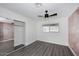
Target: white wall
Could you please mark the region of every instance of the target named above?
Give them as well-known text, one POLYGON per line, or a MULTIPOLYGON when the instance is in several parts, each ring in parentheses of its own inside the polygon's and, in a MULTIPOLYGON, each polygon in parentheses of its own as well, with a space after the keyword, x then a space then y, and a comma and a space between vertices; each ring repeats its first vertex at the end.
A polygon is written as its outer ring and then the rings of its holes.
MULTIPOLYGON (((68 46, 69 45, 68 42, 68 17, 75 11, 78 6, 74 6, 70 7, 67 7, 68 15, 67 16, 59 15, 63 17, 56 16, 58 17, 53 17, 48 19, 44 19, 40 20, 37 24, 37 40, 39 40, 47 42, 54 43, 62 45, 64 45, 68 46), (53 23, 59 23, 59 32, 57 33, 46 33, 42 31, 42 25, 45 24, 52 24, 53 23)), ((67 14, 65 11, 64 14, 67 14)), ((64 9, 63 8, 63 10, 64 10, 64 9)))
POLYGON ((26 28, 27 29, 26 32, 26 38, 27 36, 26 40, 26 44, 29 44, 37 40, 37 36, 36 29, 36 23, 38 23, 32 20, 27 20, 29 21, 25 23, 27 23, 26 28))
MULTIPOLYGON (((25 17, 19 14, 9 10, 2 7, 0 7, 0 15, 1 17, 5 17, 10 19, 13 20, 11 19, 15 20, 13 19, 17 20, 22 21, 26 23, 25 30, 26 30, 25 33, 25 42, 24 40, 25 44, 26 45, 27 45, 35 41, 36 39, 35 38, 36 36, 34 30, 35 32, 35 26, 34 28, 35 24, 35 21, 32 21, 32 19, 25 17), (32 30, 32 31, 31 32, 31 30, 32 30)), ((18 40, 19 40, 19 39, 18 38, 18 40)), ((15 43, 15 45, 16 45, 16 44, 15 43)))
POLYGON ((42 41, 51 42, 49 43, 54 43, 62 45, 68 45, 68 21, 66 17, 62 17, 64 18, 57 19, 53 19, 53 18, 46 20, 39 21, 39 23, 37 23, 37 39, 42 41), (51 32, 47 33, 43 32, 42 29, 42 25, 45 24, 53 24, 54 23, 59 23, 59 32, 57 33, 49 33, 51 32))

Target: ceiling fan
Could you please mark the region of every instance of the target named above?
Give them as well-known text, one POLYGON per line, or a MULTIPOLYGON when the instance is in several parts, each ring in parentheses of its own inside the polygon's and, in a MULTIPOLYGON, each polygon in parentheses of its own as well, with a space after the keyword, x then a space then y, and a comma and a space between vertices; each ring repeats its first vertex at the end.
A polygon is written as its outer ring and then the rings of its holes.
POLYGON ((42 17, 47 18, 54 16, 57 16, 57 13, 52 14, 50 15, 48 14, 48 10, 45 10, 45 14, 43 15, 38 15, 38 17, 42 17))

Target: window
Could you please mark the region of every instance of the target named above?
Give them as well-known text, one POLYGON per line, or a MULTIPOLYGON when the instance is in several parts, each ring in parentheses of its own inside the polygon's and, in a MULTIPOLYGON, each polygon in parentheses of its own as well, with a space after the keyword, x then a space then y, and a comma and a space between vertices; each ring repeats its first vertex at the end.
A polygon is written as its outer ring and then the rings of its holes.
POLYGON ((49 26, 43 26, 43 32, 49 32, 49 26))
POLYGON ((50 32, 58 32, 59 30, 58 31, 58 26, 50 26, 50 32))
POLYGON ((55 24, 47 24, 43 25, 43 32, 59 32, 59 24, 57 23, 55 24))

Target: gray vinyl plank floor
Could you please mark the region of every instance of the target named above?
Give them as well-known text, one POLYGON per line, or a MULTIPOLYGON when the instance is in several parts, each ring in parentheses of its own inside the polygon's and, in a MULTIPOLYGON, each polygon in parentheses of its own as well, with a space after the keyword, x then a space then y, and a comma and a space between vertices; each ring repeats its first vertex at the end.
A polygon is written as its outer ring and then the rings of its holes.
POLYGON ((12 53, 8 54, 8 56, 75 56, 73 54, 67 46, 60 45, 56 44, 53 44, 45 42, 39 41, 37 41, 23 48, 12 53))

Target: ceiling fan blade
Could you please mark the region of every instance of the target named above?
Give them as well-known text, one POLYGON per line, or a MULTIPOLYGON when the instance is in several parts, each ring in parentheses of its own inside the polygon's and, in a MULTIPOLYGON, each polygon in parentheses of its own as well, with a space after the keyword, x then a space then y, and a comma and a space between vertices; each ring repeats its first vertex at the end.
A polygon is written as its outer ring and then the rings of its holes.
POLYGON ((55 14, 49 15, 52 16, 57 16, 57 13, 53 13, 55 14))
POLYGON ((43 17, 45 16, 39 15, 37 16, 39 17, 43 17))

